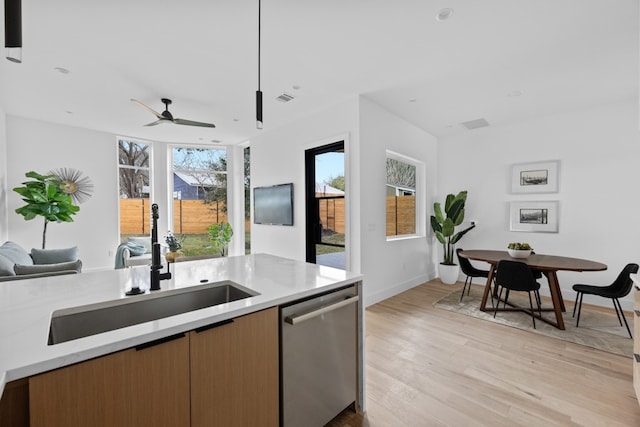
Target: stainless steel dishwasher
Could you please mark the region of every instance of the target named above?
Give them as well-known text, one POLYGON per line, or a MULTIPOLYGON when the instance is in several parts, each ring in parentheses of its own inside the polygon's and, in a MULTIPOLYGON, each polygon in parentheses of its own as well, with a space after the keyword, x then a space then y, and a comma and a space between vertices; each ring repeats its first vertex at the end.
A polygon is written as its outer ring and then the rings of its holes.
POLYGON ((280 309, 281 336, 281 394, 281 424, 285 427, 306 427, 323 426, 343 410, 355 402, 357 398, 357 351, 358 343, 357 334, 358 296, 356 286, 349 287, 305 300, 297 301, 280 309))

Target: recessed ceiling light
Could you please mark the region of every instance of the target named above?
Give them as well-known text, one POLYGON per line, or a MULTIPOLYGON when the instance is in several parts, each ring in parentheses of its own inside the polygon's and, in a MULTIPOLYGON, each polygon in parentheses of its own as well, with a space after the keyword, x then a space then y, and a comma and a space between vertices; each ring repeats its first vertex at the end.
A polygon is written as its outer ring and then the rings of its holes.
POLYGON ((452 8, 443 8, 437 13, 436 18, 437 21, 444 21, 448 19, 453 15, 454 11, 452 8))
POLYGON ((298 85, 294 85, 291 87, 295 90, 299 90, 301 87, 298 85))
POLYGON ((418 100, 414 98, 411 99, 409 99, 409 102, 414 103, 418 100))
POLYGON ((234 122, 238 122, 240 120, 238 118, 234 118, 233 120, 234 122))
POLYGON ((521 90, 513 90, 507 94, 507 96, 512 97, 518 97, 522 95, 523 95, 524 92, 521 90))
POLYGON ((214 143, 220 143, 223 141, 216 139, 212 139, 211 142, 214 143))
POLYGON ((73 112, 69 110, 64 111, 68 114, 73 114, 73 112))
POLYGON ((68 69, 60 67, 55 67, 54 70, 57 71, 62 74, 68 74, 71 72, 68 69))

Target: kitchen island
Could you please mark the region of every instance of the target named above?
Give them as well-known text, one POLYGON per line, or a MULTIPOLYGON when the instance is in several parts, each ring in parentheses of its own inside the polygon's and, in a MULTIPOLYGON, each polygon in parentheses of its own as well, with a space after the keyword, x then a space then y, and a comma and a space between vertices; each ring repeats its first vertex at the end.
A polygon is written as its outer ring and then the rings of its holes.
MULTIPOLYGON (((362 275, 345 271, 264 254, 247 255, 171 264, 172 279, 161 281, 162 290, 135 296, 125 296, 125 292, 135 286, 147 291, 149 284, 149 267, 138 267, 121 270, 82 273, 78 275, 53 277, 4 283, 0 287, 0 389, 12 382, 153 342, 228 321, 355 284, 360 294, 362 275), (52 312, 88 305, 97 307, 118 300, 135 300, 147 298, 156 298, 167 292, 226 281, 236 283, 258 295, 230 302, 55 344, 48 344, 52 312)), ((361 296, 358 305, 358 336, 355 344, 358 349, 358 394, 356 404, 362 407, 363 394, 362 343, 363 310, 361 296)))

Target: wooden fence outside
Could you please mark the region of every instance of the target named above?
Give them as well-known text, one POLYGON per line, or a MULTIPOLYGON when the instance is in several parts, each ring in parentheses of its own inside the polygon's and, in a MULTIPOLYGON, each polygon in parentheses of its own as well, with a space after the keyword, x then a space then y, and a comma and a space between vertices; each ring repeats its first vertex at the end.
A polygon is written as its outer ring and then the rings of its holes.
MULTIPOLYGON (((174 200, 174 224, 172 232, 175 234, 203 234, 207 233, 207 227, 214 223, 227 222, 228 218, 226 214, 222 209, 224 203, 205 203, 201 200, 174 200)), ((150 203, 149 199, 120 199, 120 226, 121 234, 150 234, 150 203)))
MULTIPOLYGON (((206 204, 201 200, 174 200, 174 227, 172 231, 176 234, 207 234, 206 228, 213 223, 228 222, 228 217, 222 209, 223 204, 210 203, 206 204)), ((386 202, 386 235, 390 236, 416 233, 415 214, 415 196, 388 196, 386 202)), ((121 234, 150 234, 150 199, 120 199, 120 224, 121 234)), ((320 216, 324 229, 329 229, 337 233, 345 233, 345 204, 343 198, 320 200, 320 216)))
POLYGON ((416 234, 416 221, 415 223, 416 213, 415 196, 387 196, 386 205, 386 235, 389 236, 412 234, 416 234))
POLYGON ((345 203, 344 198, 329 198, 319 200, 319 215, 322 226, 325 229, 331 230, 336 233, 345 234, 345 203))

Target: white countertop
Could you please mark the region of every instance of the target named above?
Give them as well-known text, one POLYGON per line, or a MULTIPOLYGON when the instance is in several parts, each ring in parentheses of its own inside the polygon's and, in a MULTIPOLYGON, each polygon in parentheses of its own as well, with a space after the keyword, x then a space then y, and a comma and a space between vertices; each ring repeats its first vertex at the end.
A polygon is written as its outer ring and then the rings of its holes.
POLYGON ((146 290, 149 286, 149 266, 45 278, 0 282, 0 396, 7 382, 135 346, 147 342, 302 298, 362 280, 361 275, 341 270, 263 254, 221 258, 171 264, 172 279, 161 281, 161 290, 136 296, 124 296, 133 283, 146 290), (204 278, 210 283, 227 280, 235 282, 260 294, 252 297, 53 345, 47 345, 52 311, 61 309, 122 299, 137 299, 157 296, 164 291, 200 285, 204 278))

